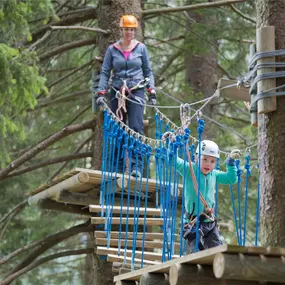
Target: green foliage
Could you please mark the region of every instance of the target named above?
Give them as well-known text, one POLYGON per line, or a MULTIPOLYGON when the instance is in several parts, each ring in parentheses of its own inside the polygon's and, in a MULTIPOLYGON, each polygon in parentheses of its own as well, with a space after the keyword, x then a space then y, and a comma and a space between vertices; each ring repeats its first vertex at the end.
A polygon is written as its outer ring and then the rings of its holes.
MULTIPOLYGON (((32 109, 37 105, 36 95, 40 94, 41 91, 47 92, 47 89, 44 84, 45 83, 45 79, 39 75, 39 70, 36 64, 36 59, 35 54, 24 50, 20 51, 18 49, 12 48, 4 44, 0 44, 0 66, 1 70, 0 87, 1 100, 0 103, 0 136, 5 139, 8 135, 17 133, 20 139, 24 139, 24 131, 22 121, 28 109, 32 109)), ((3 167, 8 157, 3 156, 3 152, 7 149, 2 148, 2 157, 0 157, 0 163, 3 167)))

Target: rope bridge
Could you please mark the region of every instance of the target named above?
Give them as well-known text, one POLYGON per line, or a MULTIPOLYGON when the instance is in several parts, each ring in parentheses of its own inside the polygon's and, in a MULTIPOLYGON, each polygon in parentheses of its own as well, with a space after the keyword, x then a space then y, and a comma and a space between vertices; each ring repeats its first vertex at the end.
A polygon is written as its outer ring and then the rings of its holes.
MULTIPOLYGON (((164 120, 166 117, 157 112, 155 116, 156 128, 155 139, 145 137, 131 130, 118 119, 107 107, 104 112, 104 140, 102 148, 102 179, 100 193, 100 205, 90 207, 91 211, 98 213, 98 217, 92 217, 92 223, 102 225, 102 231, 95 232, 98 255, 108 255, 108 261, 119 261, 125 264, 130 262, 132 270, 152 264, 160 263, 180 257, 187 253, 186 241, 182 238, 184 213, 185 175, 179 175, 176 168, 177 157, 184 158, 184 173, 186 172, 187 152, 192 162, 194 161, 196 146, 201 147, 201 142, 204 129, 204 120, 197 119, 197 126, 198 140, 192 137, 188 125, 190 121, 186 118, 182 127, 177 127, 168 120, 164 120), (149 179, 155 180, 155 187, 149 188, 149 179)), ((240 167, 240 160, 236 161, 238 180, 237 185, 230 187, 235 226, 238 244, 246 245, 247 223, 247 212, 249 193, 249 180, 251 175, 250 156, 250 148, 246 150, 245 178, 244 189, 242 178, 243 172, 240 167)), ((258 226, 259 214, 256 210, 256 228, 255 245, 258 245, 258 226)), ((216 202, 215 215, 218 216, 218 185, 216 185, 216 202)), ((200 198, 200 178, 197 176, 198 196, 200 198)), ((259 199, 257 199, 257 209, 259 208, 259 199)), ((199 214, 203 209, 198 209, 199 214)), ((196 239, 196 250, 198 244, 196 239)), ((218 162, 216 168, 219 169, 218 162)), ((200 204, 197 199, 196 204, 200 204)))

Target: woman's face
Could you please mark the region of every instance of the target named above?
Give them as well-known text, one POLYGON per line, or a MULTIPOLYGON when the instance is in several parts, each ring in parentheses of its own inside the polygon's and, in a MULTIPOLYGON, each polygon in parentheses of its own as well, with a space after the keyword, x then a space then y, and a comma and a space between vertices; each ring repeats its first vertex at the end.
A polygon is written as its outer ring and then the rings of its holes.
POLYGON ((134 39, 136 29, 134 28, 122 28, 122 35, 123 39, 127 41, 132 41, 130 40, 134 39))

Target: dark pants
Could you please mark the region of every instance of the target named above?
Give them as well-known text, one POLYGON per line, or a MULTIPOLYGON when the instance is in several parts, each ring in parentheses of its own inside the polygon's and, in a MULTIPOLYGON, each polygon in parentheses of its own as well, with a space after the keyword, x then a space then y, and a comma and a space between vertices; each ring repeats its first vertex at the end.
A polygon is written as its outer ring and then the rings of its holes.
MULTIPOLYGON (((129 126, 129 128, 142 135, 143 135, 143 128, 144 106, 142 105, 136 104, 127 100, 126 101, 127 114, 122 111, 123 115, 123 120, 122 120, 125 124, 129 126)), ((116 94, 115 90, 111 87, 110 100, 110 107, 113 113, 117 114, 116 113, 118 106, 118 101, 115 96, 116 94)), ((141 100, 135 98, 138 97, 144 100, 144 88, 133 90, 130 99, 137 102, 141 104, 141 100)), ((118 172, 122 172, 125 171, 123 168, 122 147, 120 149, 120 154, 118 168, 118 172)), ((136 156, 133 151, 131 163, 131 170, 136 170, 136 156)), ((141 173, 142 165, 142 158, 140 154, 138 156, 138 169, 141 173)), ((118 155, 118 150, 116 147, 115 158, 115 162, 118 155)))
MULTIPOLYGON (((221 245, 222 245, 222 243, 219 232, 216 226, 216 222, 200 222, 199 225, 199 237, 198 250, 201 250, 215 247, 221 245)), ((196 252, 196 224, 195 224, 192 229, 190 234, 188 235, 187 239, 187 243, 190 248, 190 253, 196 252)))

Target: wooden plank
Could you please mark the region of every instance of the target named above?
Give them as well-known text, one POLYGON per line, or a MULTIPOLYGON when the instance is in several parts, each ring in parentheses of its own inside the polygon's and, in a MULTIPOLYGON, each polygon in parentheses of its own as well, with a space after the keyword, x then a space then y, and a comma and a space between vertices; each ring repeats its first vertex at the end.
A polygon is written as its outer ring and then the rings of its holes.
MULTIPOLYGON (((222 285, 245 285, 244 281, 240 280, 233 280, 217 279, 214 274, 212 266, 208 265, 204 265, 202 266, 198 264, 175 264, 170 268, 169 275, 169 285, 186 285, 190 284, 188 280, 191 280, 191 284, 196 284, 203 285, 201 284, 222 285)), ((246 285, 259 285, 259 282, 247 282, 246 285)))
MULTIPOLYGON (((131 207, 127 208, 129 207, 112 206, 114 207, 109 207, 113 214, 119 214, 122 212, 123 214, 127 214, 127 212, 132 215, 135 213, 137 214, 135 215, 144 215, 145 213, 145 208, 141 207, 139 208, 131 207)), ((147 208, 146 211, 148 216, 160 216, 161 212, 160 209, 152 208, 147 208)), ((90 205, 89 203, 89 211, 92 212, 101 213, 102 209, 102 206, 98 205, 90 205)), ((105 212, 107 207, 105 206, 103 206, 104 212, 105 212)))
POLYGON ((78 205, 74 205, 66 204, 59 203, 50 199, 42 199, 38 201, 38 207, 42 209, 46 209, 50 210, 63 212, 75 214, 80 215, 89 216, 90 218, 91 214, 87 209, 83 207, 78 205))
POLYGON ((218 83, 217 89, 219 93, 219 96, 233 100, 240 101, 244 101, 248 102, 250 98, 249 95, 249 91, 248 89, 243 87, 239 88, 235 87, 227 88, 224 87, 229 86, 237 83, 236 80, 232 80, 224 78, 221 78, 218 83))
MULTIPOLYGON (((147 217, 146 222, 148 226, 150 225, 155 226, 153 225, 159 226, 157 225, 162 225, 164 224, 164 220, 161 218, 148 218, 147 217)), ((118 225, 121 223, 125 225, 127 224, 127 218, 123 218, 121 219, 118 217, 112 217, 112 224, 114 225, 118 225)), ((139 218, 134 221, 134 218, 129 218, 128 221, 128 225, 132 225, 136 223, 139 225, 144 225, 144 218, 139 218)), ((91 220, 92 224, 104 224, 105 222, 105 218, 97 217, 92 217, 91 220)))
POLYGON ((89 206, 91 202, 92 203, 98 203, 99 201, 99 197, 95 197, 89 194, 81 193, 76 193, 65 190, 62 190, 55 195, 54 200, 60 203, 62 203, 67 204, 65 203, 76 205, 80 205, 89 206))
MULTIPOLYGON (((98 246, 96 252, 97 255, 104 255, 113 254, 118 255, 119 252, 121 254, 119 255, 124 255, 125 249, 120 249, 120 250, 117 248, 108 247, 110 248, 104 247, 102 247, 98 246)), ((143 254, 144 258, 148 259, 149 260, 154 260, 161 261, 162 259, 162 254, 160 253, 144 251, 143 254)), ((131 257, 132 255, 132 250, 126 250, 126 256, 131 257)), ((136 257, 142 257, 142 251, 140 251, 136 250, 136 257)), ((177 255, 172 255, 173 259, 176 259, 180 257, 177 255)))
MULTIPOLYGON (((264 26, 257 29, 256 34, 256 46, 257 52, 271 51, 275 50, 275 26, 264 26)), ((277 101, 276 97, 270 97, 262 99, 257 102, 258 108, 258 114, 268 113, 277 110, 277 101)), ((276 79, 275 78, 271 79, 260 80, 257 84, 257 89, 258 93, 276 87, 276 79)), ((274 72, 276 68, 261 68, 257 70, 257 75, 270 72, 274 72)), ((258 59, 258 63, 271 62, 275 62, 275 57, 266 58, 258 59)))
POLYGON ((281 257, 276 257, 254 256, 240 254, 238 255, 224 253, 220 253, 215 256, 213 264, 213 268, 216 278, 232 279, 236 280, 259 281, 263 281, 283 283, 285 274, 285 268, 283 260, 281 257))
MULTIPOLYGON (((155 248, 162 249, 163 246, 163 242, 161 241, 148 241, 136 240, 136 247, 141 249, 144 243, 144 248, 155 248)), ((108 244, 108 239, 104 238, 96 238, 95 241, 96 245, 98 245, 103 246, 101 245, 107 246, 108 244)), ((110 239, 109 242, 109 246, 118 246, 119 242, 119 240, 117 239, 110 239)), ((127 247, 133 247, 133 240, 129 239, 128 239, 127 243, 127 247)), ((121 239, 120 241, 120 245, 123 246, 125 246, 125 239, 121 239)), ((175 249, 180 249, 180 245, 179 243, 175 243, 174 245, 175 249)))
MULTIPOLYGON (((164 234, 162 233, 155 233, 145 232, 145 234, 141 232, 139 232, 136 234, 136 238, 138 239, 153 240, 163 240, 164 236, 164 234)), ((118 233, 120 232, 111 232, 111 238, 118 239, 119 237, 124 238, 126 237, 126 233, 124 232, 118 233)), ((95 231, 95 238, 105 238, 107 237, 107 233, 104 231, 95 231)), ((133 239, 133 232, 129 232, 128 234, 128 238, 133 239)), ((179 235, 175 234, 175 238, 179 238, 179 235)))
POLYGON ((165 274, 147 273, 145 273, 140 277, 140 281, 139 284, 142 285, 169 285, 169 283, 168 276, 165 274))
POLYGON ((158 265, 150 266, 152 267, 145 268, 128 273, 121 275, 115 276, 114 278, 114 282, 121 280, 134 280, 138 281, 139 280, 141 275, 145 273, 149 273, 153 272, 160 273, 169 273, 169 270, 171 266, 177 263, 184 263, 203 264, 201 265, 206 264, 211 265, 213 262, 214 258, 216 254, 221 252, 225 252, 229 249, 229 245, 222 245, 217 247, 202 251, 184 256, 180 258, 173 260, 167 261, 158 265))
MULTIPOLYGON (((117 255, 108 254, 107 259, 108 262, 121 262, 128 261, 130 264, 132 261, 132 257, 117 256, 117 255)), ((144 264, 149 265, 156 265, 161 263, 159 262, 153 261, 144 259, 143 262, 144 264)), ((134 262, 137 263, 141 263, 141 259, 137 258, 134 258, 134 262)))

